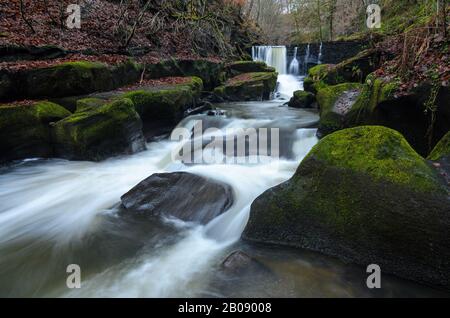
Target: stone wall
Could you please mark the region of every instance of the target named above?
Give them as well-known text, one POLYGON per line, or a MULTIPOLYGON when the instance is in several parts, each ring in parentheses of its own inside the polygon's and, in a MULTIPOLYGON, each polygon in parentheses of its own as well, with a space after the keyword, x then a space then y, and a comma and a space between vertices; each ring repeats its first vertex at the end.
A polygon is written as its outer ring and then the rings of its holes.
MULTIPOLYGON (((367 46, 367 42, 363 41, 335 41, 333 42, 324 42, 322 45, 322 51, 321 64, 336 64, 356 55, 367 46)), ((303 44, 293 45, 287 47, 287 55, 288 67, 293 58, 295 46, 298 48, 297 57, 300 63, 300 68, 302 73, 302 65, 304 74, 305 70, 304 64, 306 51, 308 44, 301 43, 303 44)), ((310 58, 308 62, 308 68, 316 64, 317 64, 320 47, 320 43, 312 43, 310 46, 310 58)))

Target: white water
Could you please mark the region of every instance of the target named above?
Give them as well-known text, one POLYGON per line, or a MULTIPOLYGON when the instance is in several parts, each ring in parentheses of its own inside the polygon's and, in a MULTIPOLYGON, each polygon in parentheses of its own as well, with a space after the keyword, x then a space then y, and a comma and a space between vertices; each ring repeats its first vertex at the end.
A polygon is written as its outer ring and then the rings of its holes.
MULTIPOLYGON (((226 248, 238 240, 248 220, 250 206, 254 199, 266 190, 289 179, 293 175, 301 160, 317 141, 314 129, 298 129, 294 127, 293 160, 281 159, 258 165, 206 165, 186 166, 180 162, 171 162, 171 150, 181 147, 180 143, 166 140, 149 144, 147 151, 131 156, 111 159, 100 163, 84 162, 72 162, 61 160, 25 161, 12 168, 7 168, 0 172, 0 281, 13 273, 18 275, 17 281, 30 275, 26 290, 34 296, 140 297, 187 297, 200 295, 208 283, 207 274, 212 266, 217 264, 226 248), (80 290, 68 292, 64 285, 65 281, 58 282, 54 288, 46 287, 44 294, 42 290, 46 278, 52 275, 52 266, 45 267, 55 262, 64 262, 64 256, 73 246, 82 245, 90 234, 98 232, 102 225, 98 221, 99 214, 114 215, 114 210, 108 209, 120 201, 120 197, 138 183, 155 172, 187 171, 216 179, 231 185, 234 191, 234 204, 228 211, 205 226, 192 225, 181 222, 173 222, 181 231, 183 238, 172 244, 163 245, 160 249, 143 252, 130 259, 122 261, 100 272, 91 274, 84 279, 80 290), (32 260, 35 256, 45 264, 35 274, 32 260), (45 259, 39 256, 40 245, 48 246, 50 253, 45 259), (24 275, 13 267, 21 265, 24 275), (39 282, 35 289, 32 282, 39 282)), ((280 107, 283 101, 230 105, 230 110, 239 110, 255 114, 278 113, 278 118, 262 116, 227 117, 222 119, 222 128, 276 126, 302 114, 298 111, 280 107)), ((288 95, 302 86, 296 77, 288 75, 280 75, 279 93, 288 95)), ((11 290, 0 290, 0 294, 11 295, 21 295, 23 286, 10 286, 11 290)), ((180 124, 190 128, 193 118, 188 118, 180 124)))
POLYGON ((322 64, 322 53, 323 43, 321 42, 320 44, 318 58, 317 64, 322 64))
POLYGON ((308 44, 306 48, 305 56, 304 61, 304 74, 306 75, 308 71, 308 65, 310 57, 310 44, 308 44))
MULTIPOLYGON (((292 97, 294 92, 298 90, 303 90, 303 77, 299 77, 299 63, 297 59, 297 49, 295 47, 294 58, 289 67, 289 74, 287 74, 287 50, 285 46, 256 46, 252 48, 253 61, 263 61, 268 65, 276 68, 279 74, 278 78, 277 93, 278 97, 282 99, 288 100, 292 97)), ((309 50, 309 44, 308 46, 308 52, 309 50)))
POLYGON ((279 74, 287 74, 287 50, 285 46, 256 46, 252 48, 252 56, 253 60, 258 61, 262 61, 266 63, 266 64, 275 68, 279 74))
POLYGON ((299 75, 299 62, 297 58, 297 55, 298 49, 296 46, 294 49, 294 55, 289 67, 289 74, 295 75, 299 75))

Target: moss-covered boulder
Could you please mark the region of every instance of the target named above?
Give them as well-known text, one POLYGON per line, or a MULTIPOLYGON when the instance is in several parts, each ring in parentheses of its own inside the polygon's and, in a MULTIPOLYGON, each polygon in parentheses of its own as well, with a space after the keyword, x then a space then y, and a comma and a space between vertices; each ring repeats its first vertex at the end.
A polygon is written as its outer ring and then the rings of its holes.
POLYGON ((252 204, 249 222, 243 236, 247 240, 280 244, 309 249, 340 258, 344 261, 362 265, 378 264, 384 273, 392 273, 405 278, 450 289, 450 235, 450 203, 448 199, 448 190, 434 168, 414 151, 404 138, 396 131, 381 126, 362 126, 337 132, 322 139, 305 158, 291 180, 264 193, 252 204))
POLYGON ((274 72, 256 72, 254 73, 245 73, 234 77, 230 79, 222 86, 218 87, 214 90, 214 94, 220 99, 234 101, 256 101, 269 99, 276 87, 278 73, 274 72))
POLYGON ((44 102, 37 102, 32 105, 0 105, 0 163, 20 159, 40 157, 51 157, 53 153, 49 123, 60 120, 72 114, 57 104, 43 101, 44 102))
POLYGON ((313 67, 308 70, 308 75, 304 80, 304 90, 311 93, 316 94, 320 89, 325 87, 328 85, 325 80, 329 70, 334 66, 330 64, 322 64, 313 67))
POLYGON ((52 133, 55 146, 55 156, 73 160, 84 160, 99 161, 115 155, 127 154, 131 154, 145 149, 145 142, 142 130, 142 122, 138 114, 135 110, 132 101, 128 99, 120 99, 109 103, 101 104, 94 107, 81 108, 79 111, 68 117, 55 123, 52 128, 52 133))
POLYGON ((362 85, 357 83, 345 83, 332 86, 327 86, 319 90, 316 97, 320 112, 320 118, 318 136, 322 137, 346 127, 346 117, 353 107, 358 98, 362 89, 362 85))
POLYGON ((168 60, 164 60, 160 62, 146 65, 146 77, 148 78, 155 79, 165 77, 181 76, 186 77, 192 76, 201 78, 205 89, 207 90, 211 90, 215 87, 221 84, 224 79, 223 72, 223 63, 206 59, 198 59, 194 60, 186 59, 170 59, 168 60))
POLYGON ((440 160, 444 158, 449 158, 450 156, 450 132, 449 132, 441 139, 435 147, 430 154, 427 159, 429 160, 436 161, 440 160))
POLYGON ((114 66, 109 66, 103 63, 83 61, 67 62, 49 67, 33 69, 27 69, 16 72, 4 72, 0 75, 2 82, 0 85, 0 100, 12 100, 15 98, 48 98, 72 96, 87 94, 95 92, 112 90, 119 87, 136 82, 140 77, 142 70, 141 66, 130 60, 121 64, 114 66))
POLYGON ((144 121, 163 121, 176 124, 181 120, 185 111, 196 104, 200 97, 203 87, 203 83, 201 79, 197 77, 188 77, 184 83, 167 87, 157 87, 128 92, 120 96, 122 97, 131 99, 134 104, 136 110, 144 121))
POLYGON ((297 108, 312 108, 315 101, 315 97, 312 93, 300 90, 295 92, 293 96, 288 103, 289 108, 290 107, 297 108))
POLYGON ((272 67, 267 66, 267 64, 261 61, 237 61, 227 64, 225 67, 228 77, 234 77, 241 74, 245 73, 264 72, 275 72, 276 70, 272 67))
POLYGON ((355 56, 336 65, 326 64, 315 66, 308 71, 308 75, 305 79, 305 85, 304 83, 305 90, 315 93, 320 89, 328 85, 336 85, 342 83, 351 82, 364 83, 368 75, 376 70, 380 65, 380 53, 376 50, 369 49, 361 52, 355 56))

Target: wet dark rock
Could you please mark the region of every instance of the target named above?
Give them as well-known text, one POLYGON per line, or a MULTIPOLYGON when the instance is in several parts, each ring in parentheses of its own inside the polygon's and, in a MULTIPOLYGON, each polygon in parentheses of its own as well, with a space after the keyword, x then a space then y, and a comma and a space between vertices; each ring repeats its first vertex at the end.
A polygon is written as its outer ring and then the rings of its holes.
POLYGON ((315 97, 312 93, 300 90, 295 92, 294 91, 294 95, 287 104, 289 107, 298 108, 312 108, 315 101, 315 97))
POLYGON ((154 216, 162 216, 178 218, 184 221, 195 222, 203 224, 207 223, 227 210, 233 204, 233 192, 231 187, 227 185, 211 179, 184 172, 154 174, 140 183, 126 194, 121 197, 124 213, 135 213, 139 215, 154 216))
POLYGON ((207 115, 210 116, 223 116, 225 115, 225 111, 223 110, 212 110, 208 111, 207 115))
POLYGON ((221 271, 228 275, 235 275, 237 276, 249 274, 255 275, 262 274, 267 274, 271 273, 270 269, 265 266, 264 264, 252 257, 242 251, 238 250, 233 252, 229 255, 226 258, 221 264, 221 271))

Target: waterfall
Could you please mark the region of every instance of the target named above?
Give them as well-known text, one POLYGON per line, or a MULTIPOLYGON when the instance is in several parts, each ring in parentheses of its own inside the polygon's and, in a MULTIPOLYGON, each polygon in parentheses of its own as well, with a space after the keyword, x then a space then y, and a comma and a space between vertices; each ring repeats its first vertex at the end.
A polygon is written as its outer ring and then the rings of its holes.
POLYGON ((294 50, 294 54, 293 59, 290 64, 289 69, 289 74, 296 75, 300 74, 299 73, 299 63, 297 57, 298 47, 295 47, 294 50))
POLYGON ((306 74, 308 70, 308 64, 310 56, 310 44, 308 44, 306 48, 305 56, 304 61, 304 74, 306 74))
POLYGON ((298 48, 295 47, 294 58, 289 67, 289 73, 288 75, 287 58, 287 50, 285 46, 256 46, 252 48, 252 56, 254 61, 263 61, 268 65, 274 67, 278 73, 278 81, 276 98, 290 99, 295 91, 303 89, 302 82, 297 77, 299 74, 299 63, 297 57, 298 48))
POLYGON ((323 43, 321 42, 320 44, 318 58, 317 64, 322 64, 322 49, 323 43))
POLYGON ((285 46, 256 46, 252 48, 252 54, 253 60, 258 61, 262 61, 266 63, 266 64, 275 68, 279 74, 287 74, 287 50, 285 46))

